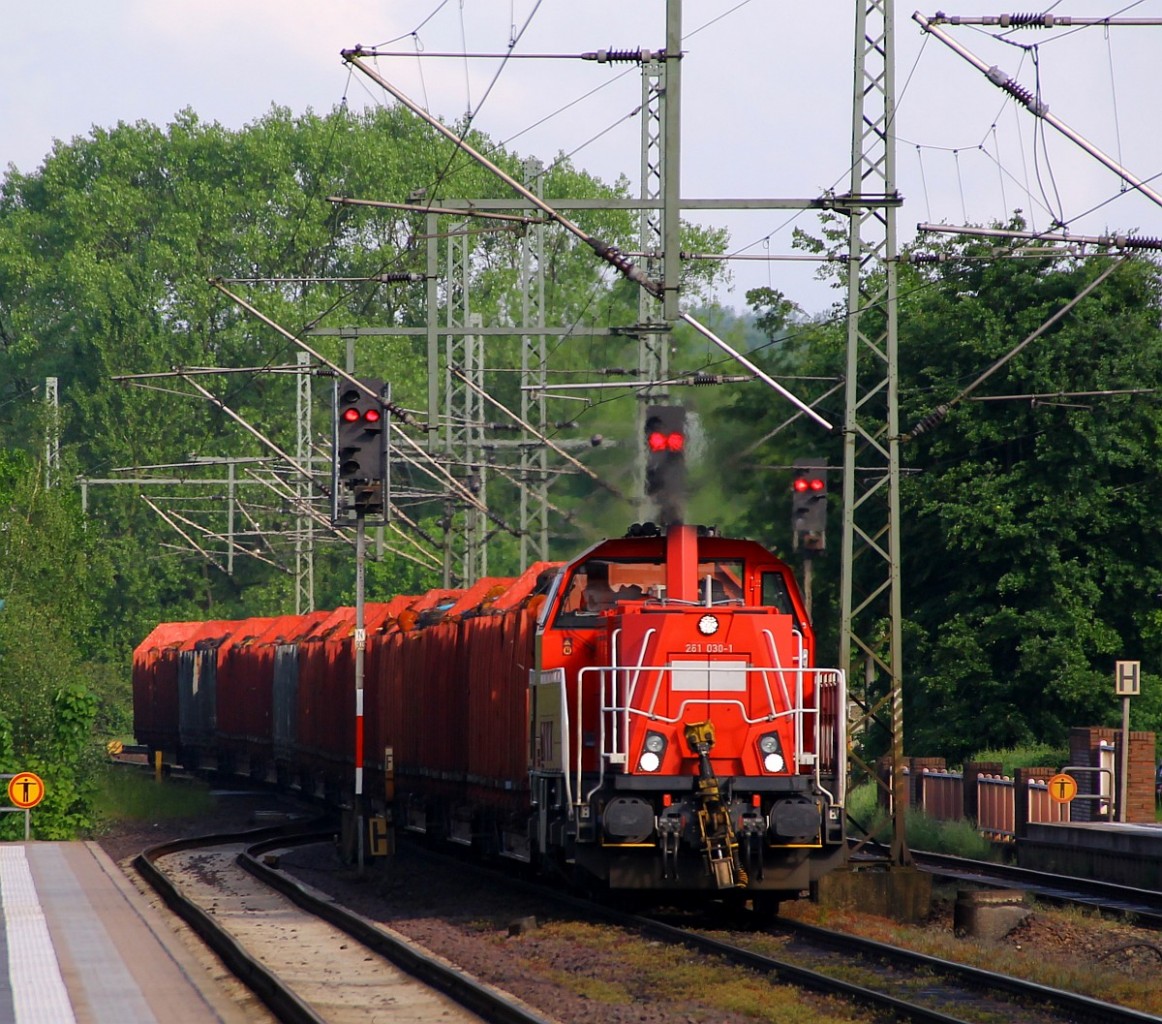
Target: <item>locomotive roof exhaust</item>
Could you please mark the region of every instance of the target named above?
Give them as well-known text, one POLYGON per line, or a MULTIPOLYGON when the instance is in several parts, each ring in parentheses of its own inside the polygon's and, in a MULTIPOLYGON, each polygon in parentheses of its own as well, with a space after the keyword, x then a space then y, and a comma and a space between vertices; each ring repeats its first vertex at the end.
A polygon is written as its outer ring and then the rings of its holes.
POLYGON ((669 599, 693 603, 698 600, 698 527, 676 523, 668 527, 666 534, 667 555, 666 560, 666 594, 669 599))

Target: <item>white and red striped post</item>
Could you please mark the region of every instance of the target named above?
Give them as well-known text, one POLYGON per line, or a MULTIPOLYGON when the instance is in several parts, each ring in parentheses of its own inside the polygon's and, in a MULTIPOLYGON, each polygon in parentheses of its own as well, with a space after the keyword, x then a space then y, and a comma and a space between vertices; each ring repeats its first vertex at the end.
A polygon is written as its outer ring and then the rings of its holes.
POLYGON ((354 747, 354 795, 356 827, 356 842, 358 873, 362 875, 364 867, 364 810, 363 787, 364 752, 364 660, 366 645, 366 636, 364 612, 365 566, 365 514, 360 508, 357 512, 356 531, 356 615, 354 640, 355 654, 355 724, 354 747))

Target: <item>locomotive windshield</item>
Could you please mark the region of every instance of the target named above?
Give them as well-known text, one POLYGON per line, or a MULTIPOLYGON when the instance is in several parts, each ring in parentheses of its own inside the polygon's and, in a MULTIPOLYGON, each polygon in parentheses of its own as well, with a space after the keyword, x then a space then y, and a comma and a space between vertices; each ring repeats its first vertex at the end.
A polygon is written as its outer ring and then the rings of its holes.
MULTIPOLYGON (((597 628, 600 613, 613 609, 623 601, 664 600, 666 596, 666 565, 661 559, 646 561, 627 561, 592 559, 576 568, 569 580, 553 628, 597 628)), ((701 561, 698 566, 699 594, 705 594, 708 587, 712 604, 744 604, 744 564, 742 559, 712 559, 701 561)), ((790 604, 784 587, 784 599, 790 604)))

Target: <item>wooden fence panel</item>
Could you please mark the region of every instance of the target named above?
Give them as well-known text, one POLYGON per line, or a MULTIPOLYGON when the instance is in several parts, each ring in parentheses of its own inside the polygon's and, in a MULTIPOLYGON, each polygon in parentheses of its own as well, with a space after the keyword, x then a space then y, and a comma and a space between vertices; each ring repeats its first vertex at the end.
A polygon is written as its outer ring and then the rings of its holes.
POLYGON ((1007 776, 983 774, 978 777, 978 816, 977 827, 986 837, 1001 840, 1015 840, 1015 795, 1013 779, 1007 776))

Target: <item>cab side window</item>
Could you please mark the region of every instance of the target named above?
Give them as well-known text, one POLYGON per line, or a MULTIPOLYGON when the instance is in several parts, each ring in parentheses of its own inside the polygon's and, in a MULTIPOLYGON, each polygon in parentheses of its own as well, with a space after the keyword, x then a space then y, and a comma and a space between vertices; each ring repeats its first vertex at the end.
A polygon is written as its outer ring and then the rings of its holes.
POLYGON ((761 603, 765 606, 773 607, 783 614, 794 615, 794 609, 783 574, 776 572, 762 572, 761 577, 761 603))

